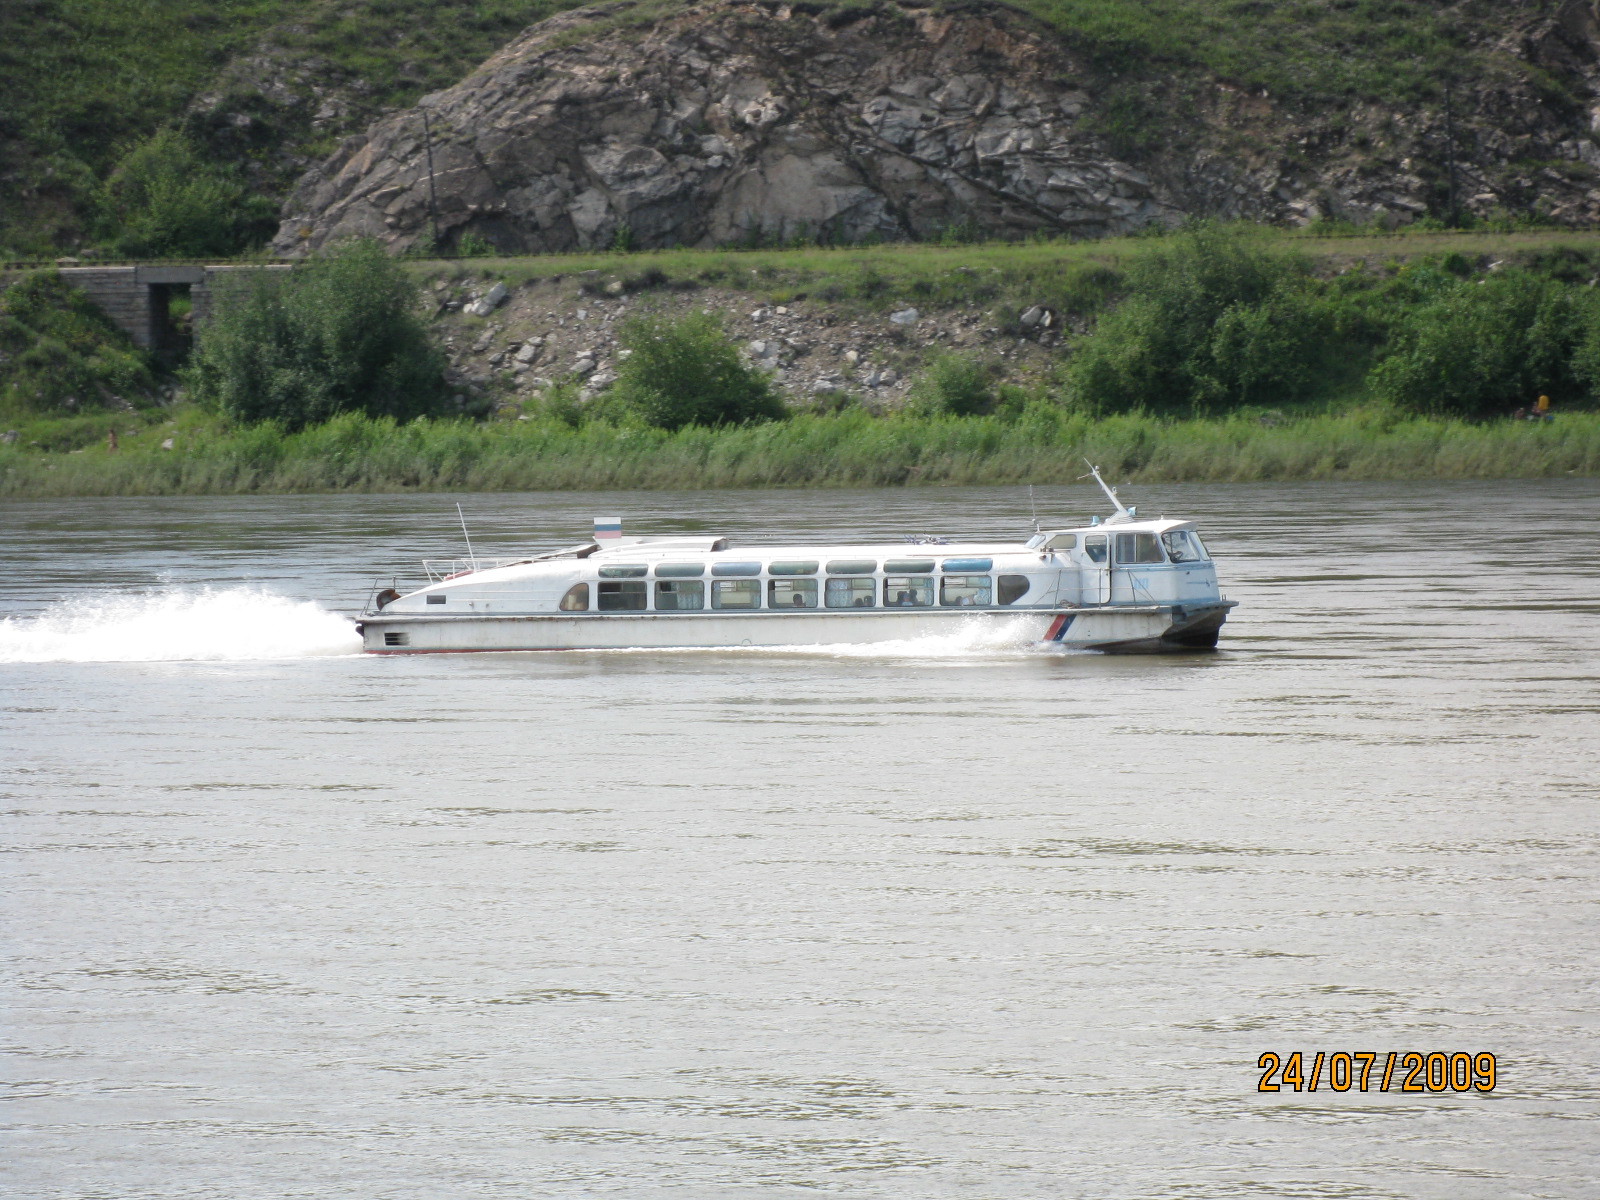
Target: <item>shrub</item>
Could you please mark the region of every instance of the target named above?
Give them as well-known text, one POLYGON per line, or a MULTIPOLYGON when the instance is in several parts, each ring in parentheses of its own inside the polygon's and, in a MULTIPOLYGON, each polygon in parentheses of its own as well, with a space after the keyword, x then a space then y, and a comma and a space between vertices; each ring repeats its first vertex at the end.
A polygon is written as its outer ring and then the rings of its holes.
POLYGON ((156 386, 149 361, 88 297, 52 271, 29 274, 0 292, 0 407, 47 412, 71 412, 98 407, 107 401, 144 399, 156 386))
POLYGON ((972 356, 953 352, 942 352, 931 357, 925 369, 910 390, 910 409, 927 415, 944 414, 962 416, 974 416, 989 413, 995 406, 996 396, 992 371, 987 365, 972 356))
POLYGON ((1403 409, 1483 417, 1531 404, 1542 393, 1561 403, 1571 403, 1584 397, 1583 378, 1600 383, 1600 333, 1595 302, 1577 291, 1521 271, 1511 270, 1478 280, 1463 281, 1410 312, 1393 330, 1390 352, 1370 376, 1373 394, 1403 409))
POLYGON ((244 421, 276 420, 291 429, 322 422, 339 413, 358 412, 403 420, 442 411, 446 400, 445 361, 420 317, 417 288, 375 241, 352 242, 290 271, 248 271, 218 290, 215 316, 200 329, 196 350, 185 375, 197 400, 244 421))
POLYGON ((231 255, 264 242, 276 226, 276 208, 268 197, 251 195, 234 175, 204 160, 189 141, 175 131, 163 130, 125 156, 106 182, 100 201, 102 223, 111 233, 111 248, 117 253, 131 257, 198 257, 231 255))
POLYGON ((676 319, 660 315, 636 316, 620 330, 620 343, 632 353, 623 363, 612 393, 614 403, 627 407, 650 425, 672 430, 691 425, 713 427, 781 418, 785 412, 765 373, 744 363, 716 317, 698 312, 676 319))
POLYGON ((1188 411, 1301 401, 1313 390, 1326 343, 1325 321, 1308 288, 1307 274, 1297 261, 1255 250, 1227 231, 1204 225, 1189 229, 1137 262, 1128 272, 1126 301, 1101 319, 1095 331, 1081 343, 1066 373, 1069 394, 1079 407, 1113 410, 1188 411))

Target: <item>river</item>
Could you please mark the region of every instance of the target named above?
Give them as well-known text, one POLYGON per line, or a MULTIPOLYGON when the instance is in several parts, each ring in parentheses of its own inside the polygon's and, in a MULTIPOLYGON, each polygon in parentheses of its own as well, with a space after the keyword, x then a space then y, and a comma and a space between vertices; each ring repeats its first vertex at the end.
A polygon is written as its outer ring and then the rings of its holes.
MULTIPOLYGON (((850 1198, 1593 1197, 1600 1091, 1597 793, 1600 789, 1600 480, 1539 482, 1126 487, 1126 501, 1199 520, 1237 608, 1216 654, 1117 658, 939 639, 882 648, 362 657, 348 617, 376 576, 463 551, 453 503, 461 499, 480 555, 579 541, 594 515, 623 514, 629 530, 848 537, 1021 533, 1031 525, 1026 489, 125 499, 0 503, 0 788, 5 816, 6 1193, 17 1198, 539 1197, 850 1198), (1259 1055, 1370 1050, 1497 1054, 1495 1090, 1257 1090, 1259 1055)), ((1038 489, 1040 513, 1077 519, 1105 505, 1089 486, 1038 489)))

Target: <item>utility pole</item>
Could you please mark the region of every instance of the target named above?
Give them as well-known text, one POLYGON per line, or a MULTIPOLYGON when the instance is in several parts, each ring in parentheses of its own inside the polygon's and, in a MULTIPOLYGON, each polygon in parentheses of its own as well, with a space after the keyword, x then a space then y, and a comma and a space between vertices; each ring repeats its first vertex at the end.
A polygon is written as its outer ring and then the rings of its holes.
POLYGON ((424 106, 421 111, 424 126, 427 168, 428 168, 429 203, 431 231, 431 253, 439 254, 439 239, 438 218, 431 136, 431 126, 427 110, 424 106))

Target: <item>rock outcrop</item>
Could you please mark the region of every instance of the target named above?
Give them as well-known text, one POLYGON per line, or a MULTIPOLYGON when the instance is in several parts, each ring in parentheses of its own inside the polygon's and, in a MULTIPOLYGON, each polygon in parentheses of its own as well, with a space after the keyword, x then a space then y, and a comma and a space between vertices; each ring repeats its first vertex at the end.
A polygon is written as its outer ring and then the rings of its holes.
MULTIPOLYGON (((440 249, 457 248, 468 234, 505 253, 785 241, 926 238, 957 229, 1003 236, 1120 234, 1197 215, 1302 223, 1322 216, 1398 224, 1443 207, 1451 194, 1464 212, 1530 211, 1574 223, 1600 218, 1594 117, 1577 101, 1553 108, 1509 76, 1458 97, 1453 115, 1352 104, 1318 114, 1215 80, 1180 79, 1135 93, 1075 52, 1069 38, 1013 10, 986 4, 935 10, 913 0, 853 10, 743 1, 696 5, 647 22, 626 3, 571 12, 536 25, 457 85, 376 123, 306 175, 289 198, 274 249, 294 255, 347 236, 378 236, 398 251, 425 244, 436 228, 440 249), (1117 119, 1132 98, 1149 130, 1130 140, 1117 119)), ((1575 2, 1519 37, 1518 55, 1552 61, 1592 97, 1597 74, 1592 6, 1575 2)))

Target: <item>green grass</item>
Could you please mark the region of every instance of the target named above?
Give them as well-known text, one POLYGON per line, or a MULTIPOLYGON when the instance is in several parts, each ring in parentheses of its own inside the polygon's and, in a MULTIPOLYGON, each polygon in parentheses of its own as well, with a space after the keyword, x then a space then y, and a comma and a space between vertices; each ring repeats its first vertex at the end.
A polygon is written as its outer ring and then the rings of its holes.
POLYGON ((120 423, 80 417, 72 430, 82 449, 48 454, 28 445, 43 429, 30 426, 16 446, 0 448, 0 495, 11 497, 280 493, 798 486, 822 487, 1069 482, 1081 474, 1085 456, 1127 481, 1361 480, 1532 477, 1600 474, 1600 413, 1567 413, 1548 423, 1473 423, 1361 413, 1280 422, 1242 415, 1216 420, 1165 421, 1134 415, 1095 421, 1038 404, 1013 417, 873 418, 859 412, 720 430, 665 431, 523 422, 480 425, 459 421, 421 421, 402 426, 352 415, 289 436, 272 426, 230 428, 194 412, 138 431, 124 418, 119 450, 104 445, 104 429, 120 423))

